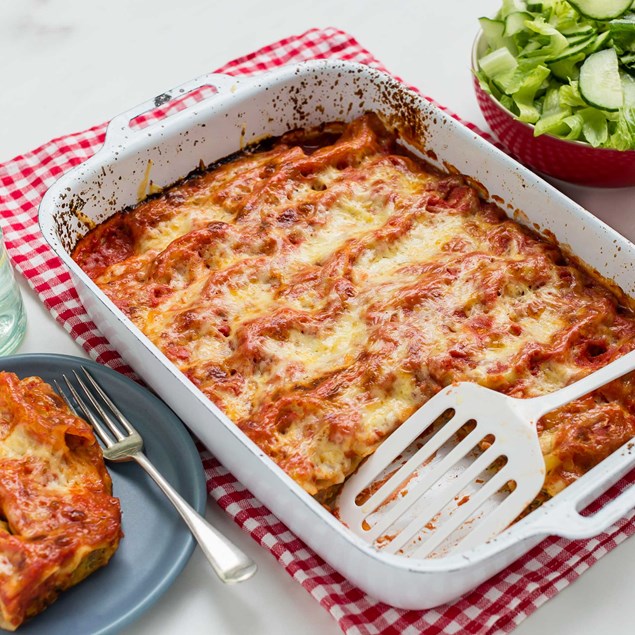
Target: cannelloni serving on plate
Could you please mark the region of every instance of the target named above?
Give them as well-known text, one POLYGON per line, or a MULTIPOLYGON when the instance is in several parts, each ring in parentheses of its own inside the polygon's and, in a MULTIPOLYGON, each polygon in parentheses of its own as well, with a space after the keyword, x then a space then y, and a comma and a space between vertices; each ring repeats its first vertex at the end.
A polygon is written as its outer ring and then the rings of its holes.
POLYGON ((65 589, 76 584, 107 563, 117 549, 122 534, 120 502, 112 496, 111 479, 104 465, 102 453, 89 425, 74 415, 51 387, 38 377, 20 378, 12 373, 0 371, 0 628, 15 630, 26 619, 42 611, 65 589))
MULTIPOLYGON (((628 299, 568 256, 557 245, 506 216, 498 206, 483 199, 474 183, 459 174, 441 172, 405 150, 397 135, 375 115, 368 114, 349 123, 332 123, 284 134, 196 172, 132 208, 116 213, 80 239, 72 254, 76 262, 161 351, 249 437, 309 493, 328 506, 346 478, 395 429, 442 387, 457 381, 472 381, 516 397, 533 397, 561 388, 635 348, 635 317, 628 299)), ((627 376, 541 419, 539 433, 548 473, 539 501, 554 495, 635 435, 634 377, 627 376)))

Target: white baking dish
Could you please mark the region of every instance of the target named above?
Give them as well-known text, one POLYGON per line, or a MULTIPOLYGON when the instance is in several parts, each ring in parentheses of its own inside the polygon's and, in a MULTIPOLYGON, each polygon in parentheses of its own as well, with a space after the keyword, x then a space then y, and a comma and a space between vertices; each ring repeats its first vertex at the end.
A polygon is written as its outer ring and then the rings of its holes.
POLYGON ((415 560, 378 552, 359 539, 295 483, 189 382, 146 337, 133 325, 76 265, 68 254, 77 238, 87 232, 86 217, 98 222, 139 200, 139 190, 146 191, 148 171, 153 184, 167 187, 203 162, 207 164, 238 150, 250 141, 326 121, 349 119, 372 109, 397 126, 418 152, 439 166, 451 166, 476 180, 520 220, 549 233, 604 276, 616 282, 628 295, 635 295, 635 246, 550 186, 447 115, 388 76, 364 66, 337 61, 320 61, 280 69, 254 78, 238 79, 220 75, 204 76, 118 116, 110 123, 104 147, 92 158, 63 176, 47 193, 40 206, 40 222, 43 234, 71 271, 86 309, 102 331, 136 371, 161 395, 219 460, 292 530, 341 573, 372 596, 402 608, 428 608, 456 599, 518 558, 548 534, 580 539, 601 533, 635 506, 635 486, 631 486, 592 517, 577 513, 626 473, 633 463, 632 444, 626 445, 566 490, 493 541, 462 555, 427 560, 415 560), (138 115, 205 84, 218 90, 209 98, 144 129, 132 129, 128 123, 138 115))

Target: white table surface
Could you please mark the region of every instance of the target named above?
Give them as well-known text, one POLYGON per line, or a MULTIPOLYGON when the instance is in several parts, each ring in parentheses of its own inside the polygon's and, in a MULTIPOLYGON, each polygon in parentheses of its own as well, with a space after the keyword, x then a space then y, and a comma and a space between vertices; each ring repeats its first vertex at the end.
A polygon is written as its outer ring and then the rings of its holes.
MULTIPOLYGON (((131 106, 261 46, 313 27, 335 26, 350 32, 391 70, 467 119, 485 127, 472 92, 469 68, 470 49, 480 15, 494 14, 500 0, 448 0, 439 3, 428 0, 324 0, 313 2, 283 0, 207 2, 203 0, 106 1, 58 0, 0 0, 0 163, 55 137, 80 130, 108 119, 131 106)), ((128 635, 209 634, 246 635, 283 634, 328 635, 340 632, 334 620, 272 559, 210 502, 206 516, 251 555, 260 568, 256 577, 240 586, 224 587, 213 575, 199 551, 195 552, 187 567, 162 599, 124 632, 128 635)), ((519 635, 554 633, 561 635, 623 634, 635 632, 631 617, 635 594, 632 573, 635 560, 635 540, 630 540, 603 558, 572 585, 542 607, 513 631, 519 635)), ((627 236, 635 240, 635 189, 601 190, 560 185, 569 195, 627 236)), ((19 352, 55 352, 80 355, 85 354, 52 319, 22 281, 29 322, 27 336, 19 352)))

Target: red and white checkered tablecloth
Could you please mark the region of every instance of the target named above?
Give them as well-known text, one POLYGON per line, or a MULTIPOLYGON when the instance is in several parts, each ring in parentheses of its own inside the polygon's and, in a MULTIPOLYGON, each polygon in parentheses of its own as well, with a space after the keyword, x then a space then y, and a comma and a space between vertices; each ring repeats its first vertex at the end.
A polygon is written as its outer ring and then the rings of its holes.
MULTIPOLYGON (((426 611, 399 610, 376 601, 352 585, 297 538, 208 453, 204 450, 201 454, 210 493, 241 528, 272 553, 289 574, 301 584, 332 616, 347 634, 371 635, 379 633, 415 634, 466 633, 481 635, 507 633, 542 604, 563 589, 599 559, 635 532, 635 512, 623 519, 608 532, 589 540, 572 542, 550 537, 508 568, 455 603, 426 611)), ((124 361, 99 332, 85 312, 65 267, 44 241, 37 224, 37 207, 47 188, 64 172, 92 156, 104 143, 106 123, 53 140, 0 166, 0 216, 10 257, 49 311, 95 360, 123 372, 130 372, 124 361)), ((339 58, 383 68, 381 64, 350 35, 334 28, 311 30, 299 36, 292 36, 228 63, 217 71, 234 75, 251 74, 281 65, 319 58, 339 58)), ((624 480, 605 495, 604 501, 622 491, 635 477, 631 474, 630 481, 624 480)), ((468 122, 463 123, 490 140, 489 136, 468 122)), ((185 106, 171 103, 165 109, 185 106)))

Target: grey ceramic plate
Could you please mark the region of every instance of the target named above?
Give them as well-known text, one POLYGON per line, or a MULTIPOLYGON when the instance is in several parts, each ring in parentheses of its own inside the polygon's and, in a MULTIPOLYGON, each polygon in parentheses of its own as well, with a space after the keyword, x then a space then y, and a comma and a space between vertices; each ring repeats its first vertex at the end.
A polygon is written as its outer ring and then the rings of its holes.
MULTIPOLYGON (((134 463, 107 463, 112 478, 114 494, 121 500, 124 537, 110 563, 76 586, 63 593, 55 603, 20 628, 20 635, 67 635, 71 633, 86 635, 102 635, 116 633, 150 607, 169 587, 186 564, 195 546, 194 540, 179 515, 142 469, 134 463)), ((167 479, 195 509, 203 513, 206 501, 205 480, 199 456, 191 437, 181 422, 167 406, 150 392, 122 375, 103 366, 77 357, 49 354, 34 354, 0 358, 0 370, 11 371, 22 377, 36 375, 48 382, 85 364, 143 436, 147 455, 167 479)))

